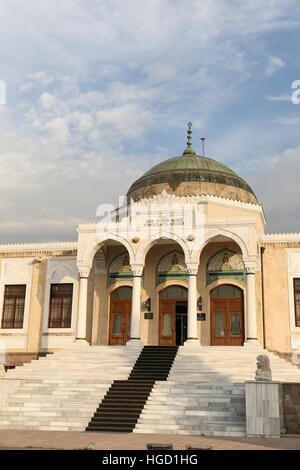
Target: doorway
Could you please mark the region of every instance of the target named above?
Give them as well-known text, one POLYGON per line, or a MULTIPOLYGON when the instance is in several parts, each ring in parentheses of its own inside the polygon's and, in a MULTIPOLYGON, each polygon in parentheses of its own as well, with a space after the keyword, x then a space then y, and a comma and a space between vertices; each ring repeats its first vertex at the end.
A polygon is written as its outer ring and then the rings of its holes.
POLYGON ((159 345, 165 346, 170 345, 183 345, 187 338, 187 288, 180 286, 170 286, 161 291, 159 297, 159 345))
POLYGON ((232 285, 224 284, 213 289, 210 294, 211 316, 211 345, 216 346, 242 346, 244 342, 244 334, 243 293, 242 289, 232 285))
POLYGON ((128 286, 124 286, 116 289, 111 293, 110 300, 110 310, 109 345, 125 345, 130 338, 131 316, 132 292, 132 287, 128 286))

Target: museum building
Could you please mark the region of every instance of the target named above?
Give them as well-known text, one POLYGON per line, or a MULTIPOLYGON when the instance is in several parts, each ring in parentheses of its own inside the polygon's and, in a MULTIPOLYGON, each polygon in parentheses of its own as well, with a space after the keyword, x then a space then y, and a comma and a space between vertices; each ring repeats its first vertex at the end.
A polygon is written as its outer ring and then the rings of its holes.
POLYGON ((260 347, 290 355, 300 348, 300 234, 265 234, 265 213, 248 183, 222 163, 195 152, 191 144, 191 125, 189 125, 187 146, 182 155, 167 159, 152 168, 131 185, 123 205, 112 212, 110 219, 79 225, 77 242, 0 244, 0 343, 6 354, 6 365, 20 365, 47 353, 81 344, 102 345, 219 346, 231 346, 260 347))

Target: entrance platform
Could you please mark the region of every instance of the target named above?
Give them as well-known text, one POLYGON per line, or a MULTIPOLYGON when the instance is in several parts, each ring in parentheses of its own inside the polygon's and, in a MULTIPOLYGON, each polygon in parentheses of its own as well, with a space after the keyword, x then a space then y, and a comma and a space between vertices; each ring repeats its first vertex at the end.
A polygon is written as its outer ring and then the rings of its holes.
MULTIPOLYGON (((65 349, 7 372, 4 378, 0 378, 0 429, 54 431, 84 431, 114 380, 127 380, 140 354, 140 350, 119 346, 97 346, 75 347, 65 349)), ((217 435, 241 437, 245 436, 245 402, 244 381, 254 379, 257 351, 242 347, 200 347, 196 350, 183 347, 179 349, 166 380, 156 380, 142 412, 133 431, 135 433, 217 435)), ((260 350, 259 353, 265 353, 269 355, 273 377, 277 381, 300 382, 300 369, 268 351, 260 350)))
POLYGON ((147 450, 147 443, 157 443, 172 444, 174 450, 185 450, 189 447, 211 446, 213 450, 299 450, 300 446, 300 436, 285 435, 280 439, 256 438, 241 438, 211 437, 155 434, 135 434, 131 433, 125 434, 81 433, 69 431, 70 432, 56 431, 30 431, 0 430, 0 450, 7 449, 21 449, 28 448, 49 449, 58 450, 85 449, 93 442, 95 450, 147 450))

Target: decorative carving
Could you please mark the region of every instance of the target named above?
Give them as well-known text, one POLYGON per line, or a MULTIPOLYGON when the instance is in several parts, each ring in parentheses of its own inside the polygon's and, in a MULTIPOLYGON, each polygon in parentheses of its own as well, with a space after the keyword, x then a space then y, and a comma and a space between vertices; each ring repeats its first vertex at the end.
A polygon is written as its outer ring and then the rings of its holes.
POLYGON ((156 270, 160 273, 172 271, 177 271, 186 272, 186 268, 184 256, 183 254, 177 251, 173 251, 164 256, 160 261, 156 270))
POLYGON ((258 381, 272 381, 272 377, 269 357, 266 355, 258 355, 257 358, 257 367, 255 376, 255 380, 258 381))
POLYGON ((143 271, 144 267, 144 266, 140 264, 141 265, 131 265, 131 269, 133 277, 134 276, 142 276, 143 271))
POLYGON ((199 266, 198 263, 194 263, 192 264, 188 264, 187 267, 187 271, 189 275, 197 275, 199 266))
POLYGON ((194 241, 195 240, 195 236, 191 234, 189 236, 188 234, 187 240, 190 241, 194 241))
POLYGON ((156 285, 157 285, 169 278, 176 279, 187 280, 187 267, 186 267, 184 254, 176 250, 163 256, 160 260, 157 265, 156 274, 156 285))
POLYGON ((132 275, 133 275, 131 267, 129 263, 130 263, 128 252, 126 251, 113 259, 110 264, 108 268, 107 279, 107 284, 108 286, 115 283, 117 281, 127 279, 132 279, 132 275))
POLYGON ((208 268, 207 266, 208 271, 242 271, 245 269, 243 261, 242 256, 229 250, 225 249, 215 254, 213 257, 211 257, 208 263, 208 268))
POLYGON ((247 265, 246 267, 245 265, 246 274, 255 274, 255 266, 253 265, 247 265))
POLYGON ((207 284, 217 280, 218 279, 222 279, 227 277, 236 279, 245 284, 246 283, 245 266, 241 255, 231 250, 227 249, 223 249, 213 255, 209 260, 207 266, 207 284))
POLYGON ((78 267, 78 271, 79 271, 80 278, 88 278, 90 273, 90 268, 88 267, 78 267))

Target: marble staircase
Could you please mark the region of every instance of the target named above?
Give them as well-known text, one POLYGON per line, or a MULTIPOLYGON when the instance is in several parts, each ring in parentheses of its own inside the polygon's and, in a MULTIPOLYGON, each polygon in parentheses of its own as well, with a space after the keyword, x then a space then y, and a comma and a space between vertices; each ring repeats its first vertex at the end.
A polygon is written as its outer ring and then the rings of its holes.
MULTIPOLYGON (((134 375, 130 386, 147 388, 142 382, 146 380, 155 382, 151 391, 147 396, 141 414, 137 410, 133 413, 138 418, 133 431, 142 433, 165 433, 230 436, 244 436, 246 419, 244 381, 254 379, 257 355, 263 353, 269 356, 272 370, 273 380, 291 382, 300 382, 300 369, 271 352, 241 347, 207 347, 189 348, 184 346, 179 348, 171 368, 165 376, 160 375, 165 361, 157 357, 154 361, 152 347, 148 347, 150 356, 141 362, 134 375), (147 369, 156 369, 156 376, 145 376, 147 369)), ((102 410, 111 416, 119 409, 119 404, 114 405, 116 410, 112 410, 111 402, 106 410, 100 405, 115 380, 117 398, 121 389, 127 395, 123 381, 128 381, 141 351, 125 347, 107 346, 96 346, 78 347, 74 346, 7 371, 4 381, 16 381, 21 384, 16 391, 10 394, 5 404, 0 410, 0 429, 24 429, 84 431, 94 415, 102 410)), ((124 418, 131 414, 126 412, 124 418)), ((96 418, 102 418, 99 413, 96 418)))
POLYGON ((300 382, 300 369, 272 353, 263 350, 240 347, 204 347, 192 349, 180 347, 166 382, 156 382, 133 432, 138 433, 150 433, 204 435, 242 437, 246 435, 245 392, 244 381, 249 380, 254 380, 256 365, 256 358, 258 354, 265 354, 269 356, 274 381, 283 381, 300 382))
POLYGON ((7 371, 5 380, 19 380, 21 384, 17 391, 10 395, 5 405, 0 411, 0 429, 24 429, 84 431, 95 410, 104 397, 112 382, 116 379, 127 379, 140 352, 128 348, 111 346, 89 346, 63 350, 7 371))

